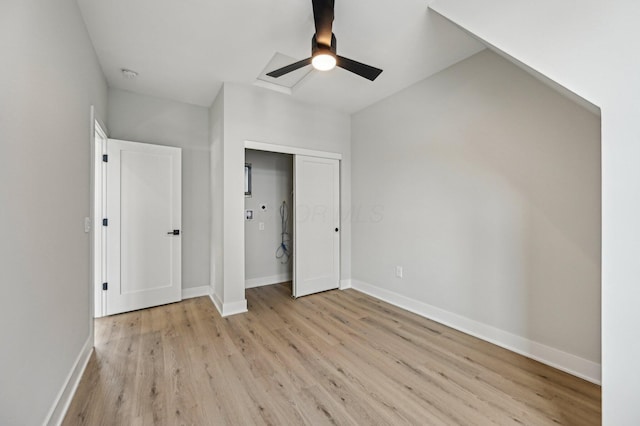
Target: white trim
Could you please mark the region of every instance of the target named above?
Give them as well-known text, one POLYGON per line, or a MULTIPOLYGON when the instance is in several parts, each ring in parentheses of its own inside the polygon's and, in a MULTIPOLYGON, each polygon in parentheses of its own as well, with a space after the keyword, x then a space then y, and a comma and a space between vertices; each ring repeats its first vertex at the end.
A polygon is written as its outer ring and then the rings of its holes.
POLYGON ((102 156, 107 153, 107 149, 106 144, 108 139, 106 133, 100 125, 100 123, 94 116, 92 138, 91 189, 91 218, 92 226, 90 234, 91 238, 92 300, 92 325, 94 318, 99 318, 105 316, 106 308, 106 298, 105 293, 102 289, 102 283, 107 281, 104 258, 106 251, 106 229, 102 227, 101 222, 102 218, 106 217, 104 209, 105 205, 105 191, 106 165, 102 160, 102 156), (100 135, 101 141, 95 138, 96 133, 100 135))
POLYGON ((245 141, 244 144, 245 149, 249 149, 272 152, 297 155, 342 160, 342 154, 338 153, 314 150, 282 145, 251 141, 245 141))
POLYGON ((371 296, 419 315, 494 344, 596 384, 601 384, 601 365, 597 363, 560 350, 510 333, 494 327, 407 297, 373 285, 357 280, 351 280, 353 288, 371 296))
POLYGON ((90 224, 89 235, 89 256, 90 260, 89 269, 90 273, 89 277, 90 281, 89 285, 90 305, 90 316, 89 320, 90 334, 94 333, 93 332, 94 323, 93 319, 96 312, 95 297, 96 291, 95 284, 95 280, 97 272, 95 267, 96 265, 95 259, 97 255, 95 249, 95 230, 96 224, 94 220, 95 212, 95 151, 96 147, 95 134, 99 129, 103 133, 101 128, 95 117, 95 105, 90 105, 90 132, 89 136, 90 152, 90 168, 89 185, 90 189, 89 206, 89 220, 90 224))
POLYGON ((96 131, 101 134, 101 135, 106 141, 108 138, 107 133, 105 130, 105 129, 98 118, 94 116, 94 125, 97 124, 94 129, 94 132, 97 132, 96 131))
POLYGON ((282 283, 287 282, 292 280, 292 274, 290 273, 281 274, 265 277, 254 278, 245 280, 245 289, 254 288, 269 285, 282 283))
POLYGON ((210 287, 206 285, 204 286, 188 288, 182 288, 182 300, 193 298, 209 295, 210 287))
POLYGON ((212 302, 220 314, 221 316, 223 311, 222 307, 222 303, 219 299, 217 295, 213 292, 213 288, 211 286, 209 289, 209 296, 212 302))
POLYGON ((222 316, 225 317, 238 314, 247 312, 247 303, 246 299, 237 302, 223 303, 222 316))
POLYGON ((90 335, 83 346, 66 379, 63 386, 59 392, 52 407, 47 415, 43 424, 46 425, 61 425, 73 398, 93 351, 93 334, 90 335))
POLYGON ((222 317, 225 317, 238 314, 247 312, 247 303, 246 299, 237 302, 223 303, 219 300, 218 296, 212 292, 209 295, 214 305, 222 317))
POLYGON ((350 279, 342 279, 341 281, 340 279, 340 284, 339 288, 340 290, 344 290, 352 288, 352 280, 350 279))

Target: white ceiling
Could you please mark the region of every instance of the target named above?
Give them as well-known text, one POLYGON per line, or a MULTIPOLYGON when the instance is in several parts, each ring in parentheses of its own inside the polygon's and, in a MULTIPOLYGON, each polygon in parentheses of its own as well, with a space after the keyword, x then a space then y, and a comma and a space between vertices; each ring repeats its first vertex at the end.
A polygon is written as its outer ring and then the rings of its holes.
MULTIPOLYGON (((110 87, 203 106, 210 107, 223 81, 252 84, 276 52, 299 59, 310 56, 311 41, 314 31, 311 0, 78 0, 82 13, 102 67, 110 87), (136 80, 123 79, 120 68, 129 68, 140 73, 136 80)), ((337 0, 334 25, 339 54, 385 70, 374 83, 341 69, 325 72, 313 71, 294 88, 292 96, 297 99, 350 112, 354 112, 429 76, 481 50, 484 46, 433 12, 427 13, 427 2, 423 0, 337 0)))

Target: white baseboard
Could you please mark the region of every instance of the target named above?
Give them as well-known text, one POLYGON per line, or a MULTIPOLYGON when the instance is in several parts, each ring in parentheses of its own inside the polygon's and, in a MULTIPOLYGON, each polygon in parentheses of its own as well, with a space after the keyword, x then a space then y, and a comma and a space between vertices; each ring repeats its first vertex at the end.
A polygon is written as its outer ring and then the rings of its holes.
POLYGON ((238 314, 247 312, 247 303, 246 299, 240 301, 228 303, 224 303, 221 316, 225 317, 238 314))
POLYGON ((222 307, 222 303, 219 299, 217 295, 213 292, 213 287, 209 287, 209 296, 214 305, 220 314, 221 316, 223 311, 222 307))
POLYGON ((69 407, 93 351, 94 336, 91 334, 83 346, 68 375, 63 386, 59 392, 54 403, 51 408, 43 424, 46 425, 61 425, 69 407))
POLYGON ((353 287, 351 279, 342 279, 344 280, 340 280, 340 284, 339 288, 340 290, 344 290, 349 289, 353 287))
POLYGON ((233 315, 247 312, 247 303, 246 299, 241 301, 228 303, 224 303, 219 299, 217 295, 213 293, 212 288, 209 295, 214 305, 222 317, 225 317, 233 315))
POLYGON ((187 299, 209 295, 210 289, 210 287, 205 285, 205 286, 196 287, 188 288, 183 288, 182 291, 182 300, 187 299))
POLYGON ((255 278, 245 280, 245 288, 254 288, 268 285, 277 284, 290 281, 293 279, 290 273, 285 274, 281 274, 272 276, 255 278))
POLYGON ((358 280, 351 280, 352 287, 357 290, 381 300, 460 331, 548 365, 596 384, 601 384, 601 365, 597 363, 540 343, 528 339, 442 309, 358 280))

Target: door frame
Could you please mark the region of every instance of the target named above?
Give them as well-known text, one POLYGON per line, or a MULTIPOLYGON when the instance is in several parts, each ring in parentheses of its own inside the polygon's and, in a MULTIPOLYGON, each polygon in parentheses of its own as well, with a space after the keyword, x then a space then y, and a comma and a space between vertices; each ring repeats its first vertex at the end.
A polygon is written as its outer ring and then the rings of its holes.
POLYGON ((92 310, 91 319, 98 318, 104 316, 104 295, 101 286, 104 274, 104 230, 101 224, 101 218, 104 208, 103 201, 105 196, 104 191, 104 170, 102 166, 102 155, 106 152, 106 142, 109 138, 105 126, 94 116, 92 108, 91 145, 91 185, 90 202, 91 206, 90 210, 91 232, 91 255, 90 259, 92 272, 91 277, 91 302, 92 310), (102 141, 96 140, 95 136, 96 132, 100 134, 102 141), (97 168, 98 163, 102 167, 97 168))
MULTIPOLYGON (((276 153, 313 157, 338 160, 339 166, 340 180, 342 180, 342 154, 333 152, 307 149, 291 146, 245 140, 242 156, 242 163, 246 163, 246 149, 276 153)), ((246 258, 243 254, 241 267, 244 275, 246 258)), ((293 269, 292 280, 295 280, 296 271, 295 268, 295 257, 293 263, 293 269)), ((293 209, 292 222, 295 228, 295 208, 293 209)), ((244 217, 244 202, 241 209, 238 214, 244 217)), ((242 229, 242 243, 245 244, 244 226, 242 229)), ((296 247, 295 234, 295 229, 293 235, 294 252, 296 247)), ((342 231, 340 234, 340 242, 339 247, 342 248, 342 231)), ((340 201, 340 211, 342 211, 342 206, 340 201)), ((295 187, 295 175, 294 177, 294 189, 295 187)))

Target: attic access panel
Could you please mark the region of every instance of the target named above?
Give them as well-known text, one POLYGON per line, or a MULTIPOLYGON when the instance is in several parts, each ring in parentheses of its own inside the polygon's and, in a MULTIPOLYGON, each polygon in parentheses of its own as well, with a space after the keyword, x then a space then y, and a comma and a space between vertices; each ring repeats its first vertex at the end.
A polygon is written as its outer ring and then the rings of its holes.
POLYGON ((300 83, 313 71, 313 67, 311 66, 304 67, 278 78, 270 77, 266 75, 267 73, 287 65, 298 60, 278 52, 277 51, 258 76, 256 82, 253 84, 291 95, 295 87, 300 83))

